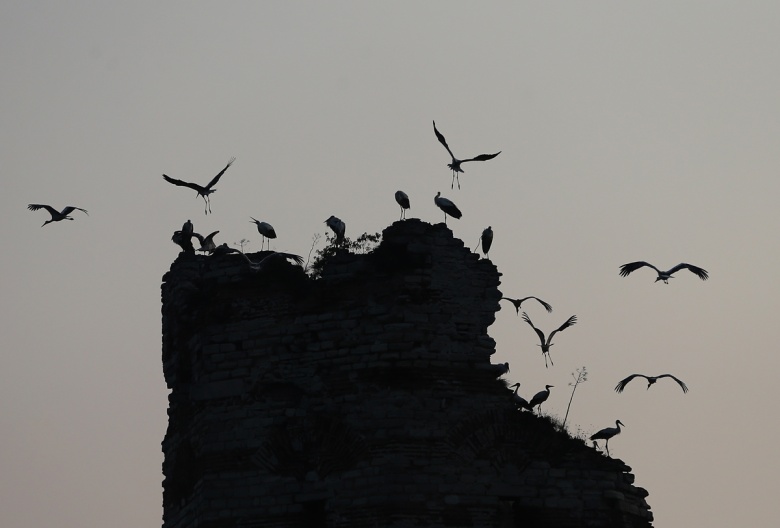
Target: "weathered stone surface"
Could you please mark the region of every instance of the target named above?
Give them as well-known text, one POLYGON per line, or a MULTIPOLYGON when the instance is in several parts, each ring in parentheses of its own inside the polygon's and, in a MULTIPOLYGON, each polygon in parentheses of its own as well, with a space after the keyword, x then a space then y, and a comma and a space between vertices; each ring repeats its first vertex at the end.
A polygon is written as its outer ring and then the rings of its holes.
POLYGON ((514 408, 511 394, 489 363, 496 344, 486 333, 498 310, 500 274, 490 261, 476 258, 444 225, 406 219, 385 229, 381 245, 370 255, 339 254, 326 265, 319 280, 312 280, 290 264, 256 275, 235 255, 207 257, 182 254, 163 278, 163 368, 169 389, 169 425, 164 442, 164 528, 206 527, 397 526, 542 526, 647 527, 652 521, 644 489, 633 487, 629 468, 554 430, 550 422, 514 408))

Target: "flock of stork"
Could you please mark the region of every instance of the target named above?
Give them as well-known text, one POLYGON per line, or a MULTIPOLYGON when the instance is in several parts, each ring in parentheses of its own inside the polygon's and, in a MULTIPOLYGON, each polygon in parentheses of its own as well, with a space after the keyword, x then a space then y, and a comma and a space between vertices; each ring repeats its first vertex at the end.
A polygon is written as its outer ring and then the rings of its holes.
MULTIPOLYGON (((270 251, 260 262, 254 262, 241 251, 223 244, 216 246, 214 236, 220 232, 215 231, 206 236, 195 232, 191 221, 187 220, 181 230, 175 232, 171 240, 187 252, 195 253, 191 239, 196 238, 200 244, 199 251, 215 255, 240 252, 252 271, 261 272, 271 263, 286 260, 302 267, 303 261, 301 256, 289 253, 270 251)), ((685 263, 681 263, 667 270, 662 270, 644 260, 621 265, 619 274, 624 277, 643 267, 652 268, 657 274, 655 281, 663 281, 666 285, 677 271, 687 269, 702 280, 708 280, 708 272, 700 267, 685 263)), ((192 189, 205 201, 204 214, 211 213, 210 195, 217 191, 214 187, 236 159, 232 157, 224 168, 204 186, 163 175, 165 181, 174 185, 192 189)), ((456 181, 460 190, 459 174, 464 172, 461 165, 466 162, 491 160, 501 153, 485 154, 462 160, 455 157, 445 138, 437 128, 434 120, 433 125, 435 136, 447 151, 451 159, 447 166, 452 170, 452 190, 456 181)), ((550 354, 553 335, 577 323, 577 318, 574 314, 547 336, 533 324, 525 310, 521 318, 529 324, 539 338, 546 367, 553 364, 550 354)), ((546 385, 544 390, 537 393, 528 401, 518 394, 520 383, 515 383, 512 396, 519 409, 533 412, 535 406, 540 413, 541 405, 549 398, 551 385, 546 385)), ((74 219, 69 215, 76 210, 89 214, 84 208, 68 206, 59 211, 47 204, 29 204, 28 209, 34 212, 44 208, 51 216, 41 227, 53 222, 74 219)), ((684 393, 688 391, 686 384, 671 374, 652 376, 641 374, 631 374, 615 386, 615 392, 621 393, 630 381, 640 376, 646 380, 648 389, 660 379, 671 378, 680 386, 684 393)), ((445 224, 448 216, 458 219, 462 217, 462 213, 452 201, 443 197, 439 191, 434 198, 434 204, 443 211, 445 224)), ((609 457, 608 440, 621 432, 622 421, 616 420, 616 426, 605 428, 589 437, 596 448, 598 440, 605 440, 606 451, 609 457)), ((331 215, 324 223, 334 232, 336 245, 342 243, 345 237, 346 225, 342 220, 331 215)), ((276 239, 276 232, 270 224, 250 217, 262 237, 262 248, 266 240, 276 239)), ((530 299, 539 302, 548 312, 552 312, 552 306, 538 297, 530 296, 518 299, 506 297, 501 299, 512 302, 519 316, 522 303, 530 299)), ((406 219, 406 212, 410 207, 410 200, 407 194, 400 190, 395 193, 395 199, 401 209, 401 219, 406 219)), ((481 239, 482 251, 488 258, 493 239, 492 226, 482 232, 481 239)), ((509 363, 499 366, 504 374, 509 371, 509 363)))

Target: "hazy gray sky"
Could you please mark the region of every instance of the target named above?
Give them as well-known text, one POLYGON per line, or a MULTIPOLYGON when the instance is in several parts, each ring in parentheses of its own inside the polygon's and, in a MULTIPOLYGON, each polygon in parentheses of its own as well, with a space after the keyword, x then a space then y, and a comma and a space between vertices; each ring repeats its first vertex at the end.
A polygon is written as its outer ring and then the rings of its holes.
POLYGON ((534 333, 506 304, 489 330, 497 345, 496 362, 508 361, 527 398, 548 383, 555 386, 544 410, 564 416, 574 369, 586 365, 590 380, 578 388, 568 421, 587 435, 620 419, 626 426, 610 450, 634 469, 637 485, 647 488, 657 526, 768 526, 776 517, 778 424, 774 394, 780 367, 776 346, 780 253, 777 242, 780 140, 780 6, 775 2, 244 2, 13 2, 5 2, 0 19, 3 191, 0 195, 0 235, 5 244, 0 302, 0 525, 7 527, 155 526, 161 522, 161 441, 165 433, 167 400, 160 359, 160 281, 178 252, 169 237, 188 218, 202 234, 218 229, 217 243, 251 239, 249 250, 260 250, 260 238, 249 216, 272 223, 279 235, 271 247, 305 255, 331 213, 346 221, 348 237, 381 230, 399 217, 392 193, 403 188, 413 201, 409 217, 443 221, 432 199, 438 190, 462 208, 463 218, 448 225, 472 249, 488 224, 496 232, 491 257, 503 274, 500 290, 507 296, 537 295, 554 305, 553 314, 528 304, 533 323, 547 332, 575 313, 579 323, 555 337, 554 366, 545 370, 534 333), (644 269, 621 279, 619 265, 644 259, 666 268, 685 260, 709 270, 709 282, 682 271, 669 285, 653 284, 654 272, 644 269), (460 190, 451 190, 447 154, 433 136, 432 118, 460 157, 501 150, 490 162, 466 164, 460 190), (237 158, 212 195, 213 215, 206 216, 194 192, 165 183, 160 174, 204 184, 233 156, 237 158), (679 375, 691 388, 687 396, 666 379, 647 392, 639 379, 618 396, 612 387, 630 373, 679 375), (72 221, 40 227, 49 215, 25 210, 28 203, 83 206, 72 221))

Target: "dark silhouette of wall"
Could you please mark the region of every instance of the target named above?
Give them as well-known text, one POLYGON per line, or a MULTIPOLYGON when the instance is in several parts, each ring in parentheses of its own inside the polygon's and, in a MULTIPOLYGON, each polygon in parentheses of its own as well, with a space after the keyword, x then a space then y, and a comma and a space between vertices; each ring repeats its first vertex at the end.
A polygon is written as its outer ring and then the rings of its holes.
POLYGON ((163 279, 163 368, 169 389, 169 426, 164 441, 164 528, 461 526, 466 527, 643 527, 652 525, 645 489, 634 487, 630 468, 553 429, 549 421, 516 409, 510 393, 489 361, 496 345, 486 332, 498 309, 500 274, 489 260, 479 259, 443 225, 405 219, 388 227, 377 250, 363 256, 341 252, 327 263, 319 280, 310 280, 300 268, 284 263, 261 273, 251 272, 240 254, 207 257, 182 253, 163 279))

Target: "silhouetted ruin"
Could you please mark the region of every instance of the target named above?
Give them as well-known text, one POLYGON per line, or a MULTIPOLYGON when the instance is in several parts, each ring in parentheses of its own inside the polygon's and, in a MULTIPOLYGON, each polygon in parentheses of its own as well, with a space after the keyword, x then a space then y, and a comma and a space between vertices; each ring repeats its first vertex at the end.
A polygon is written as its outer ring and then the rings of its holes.
POLYGON ((550 421, 516 409, 511 394, 490 361, 496 345, 487 332, 499 307, 499 273, 491 261, 478 258, 444 225, 404 219, 385 229, 380 246, 367 255, 339 252, 324 266, 321 278, 314 280, 287 261, 260 273, 251 272, 241 255, 205 256, 181 253, 165 276, 162 288, 163 364, 169 394, 169 425, 164 441, 164 528, 291 527, 649 527, 652 521, 645 490, 634 486, 629 467, 554 429, 550 421))

